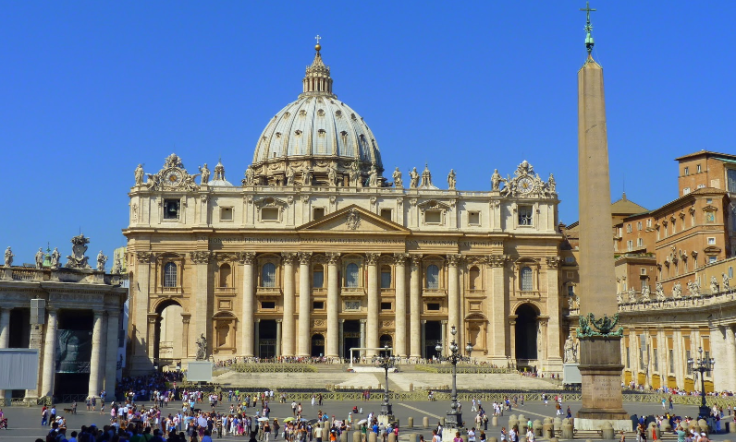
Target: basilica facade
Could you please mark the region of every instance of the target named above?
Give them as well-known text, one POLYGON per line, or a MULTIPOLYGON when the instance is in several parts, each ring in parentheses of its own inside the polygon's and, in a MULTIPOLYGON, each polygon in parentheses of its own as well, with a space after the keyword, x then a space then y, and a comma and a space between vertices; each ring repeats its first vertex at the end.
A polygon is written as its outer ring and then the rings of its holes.
POLYGON ((301 94, 272 118, 257 141, 254 154, 242 180, 230 184, 220 161, 211 173, 207 165, 186 169, 183 159, 172 153, 158 172, 146 174, 139 165, 130 194, 130 222, 124 232, 128 240, 127 257, 131 289, 128 368, 133 374, 168 365, 185 364, 196 357, 198 342, 206 341, 208 355, 217 360, 234 358, 319 357, 334 359, 363 355, 370 357, 386 346, 408 361, 434 357, 436 343, 450 343, 450 329, 455 325, 460 349, 472 344, 471 357, 501 366, 522 366, 555 373, 562 372, 561 345, 569 331, 562 319, 572 285, 563 275, 572 256, 565 259, 557 213, 558 200, 553 176, 543 180, 526 160, 505 177, 489 170, 489 191, 458 191, 453 170, 438 188, 429 169, 385 172, 377 140, 361 116, 333 94, 330 70, 323 62, 318 44, 313 63, 307 67, 301 94))

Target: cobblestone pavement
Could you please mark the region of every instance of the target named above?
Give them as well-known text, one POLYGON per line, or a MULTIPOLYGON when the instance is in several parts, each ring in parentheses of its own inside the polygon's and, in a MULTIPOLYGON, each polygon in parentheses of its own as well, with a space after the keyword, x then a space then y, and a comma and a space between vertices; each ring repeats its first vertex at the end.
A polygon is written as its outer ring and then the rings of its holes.
MULTIPOLYGON (((411 433, 423 434, 426 440, 430 440, 431 430, 422 427, 422 419, 428 416, 430 427, 436 426, 440 417, 444 416, 449 408, 449 402, 397 402, 392 405, 394 413, 400 421, 402 430, 400 439, 406 440, 405 436, 411 433), (414 417, 414 428, 406 428, 408 417, 414 417)), ((0 430, 0 441, 33 441, 39 437, 43 438, 48 431, 48 427, 40 427, 40 407, 6 407, 4 411, 9 420, 10 430, 0 430)), ((380 401, 373 400, 366 402, 327 402, 322 407, 312 406, 308 402, 304 404, 304 417, 314 418, 320 409, 329 415, 344 419, 354 405, 362 408, 363 414, 358 415, 359 419, 371 411, 376 413, 380 411, 380 401)), ((551 403, 547 406, 538 402, 526 404, 511 411, 507 411, 499 419, 499 427, 493 428, 489 422, 487 437, 499 436, 500 426, 507 426, 509 415, 522 413, 528 418, 541 420, 545 417, 554 417, 555 409, 551 403)), ((68 408, 69 404, 57 404, 57 409, 61 415, 67 417, 68 437, 72 430, 77 430, 83 425, 95 424, 101 426, 109 423, 108 411, 101 415, 99 411, 87 411, 83 403, 78 409, 78 415, 70 415, 63 412, 63 408, 68 408)), ((661 405, 655 404, 630 403, 625 405, 625 409, 631 414, 659 414, 663 412, 661 405)), ((280 421, 292 415, 290 404, 277 404, 270 404, 272 418, 277 417, 280 421)), ((675 412, 679 415, 697 415, 697 406, 675 406, 675 412)), ((471 403, 463 403, 463 418, 468 423, 472 423, 475 414, 470 411, 471 403)), ((573 415, 580 406, 580 402, 563 403, 563 409, 570 405, 573 415)), ((727 434, 712 435, 712 440, 720 441, 734 438, 727 434)), ((226 401, 216 409, 223 412, 229 410, 229 405, 226 401)), ((177 408, 176 403, 163 411, 174 413, 177 408)), ((226 437, 226 439, 246 439, 242 438, 226 437)), ((491 408, 489 404, 483 404, 487 408, 491 408)), ((588 439, 588 434, 580 439, 588 439)), ((205 403, 204 409, 210 409, 205 403)))

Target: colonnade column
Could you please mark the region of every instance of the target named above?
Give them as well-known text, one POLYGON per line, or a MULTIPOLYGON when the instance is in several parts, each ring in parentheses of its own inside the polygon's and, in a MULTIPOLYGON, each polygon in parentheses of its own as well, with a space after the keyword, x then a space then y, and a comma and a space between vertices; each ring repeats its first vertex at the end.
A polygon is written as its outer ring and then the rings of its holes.
POLYGON ((546 344, 544 348, 546 350, 547 370, 557 372, 562 372, 562 364, 560 344, 560 315, 558 273, 558 268, 561 262, 559 257, 556 256, 552 257, 548 257, 546 261, 547 267, 546 275, 547 285, 546 289, 547 295, 547 309, 549 317, 548 324, 545 335, 546 339, 546 344))
POLYGON ((42 386, 41 397, 48 396, 53 396, 54 386, 55 362, 55 353, 57 337, 57 330, 58 324, 57 320, 58 310, 51 308, 47 308, 47 312, 46 331, 44 341, 43 364, 42 386))
POLYGON ((489 260, 491 267, 491 290, 487 292, 487 296, 491 301, 491 311, 489 316, 491 325, 491 333, 492 337, 491 348, 492 359, 496 365, 500 366, 508 361, 509 357, 513 351, 513 344, 508 354, 506 350, 507 332, 507 324, 508 320, 505 303, 506 295, 506 291, 504 275, 504 269, 506 257, 502 255, 490 255, 489 260))
POLYGON ((98 397, 100 390, 100 363, 101 349, 103 337, 103 322, 104 320, 103 311, 95 310, 92 335, 92 346, 90 364, 90 371, 88 387, 88 397, 98 397))
POLYGON ((338 358, 338 342, 339 314, 339 288, 338 267, 339 253, 327 253, 328 263, 328 276, 327 309, 327 330, 325 356, 328 358, 338 358))
POLYGON ((309 357, 311 353, 310 349, 311 327, 311 301, 310 278, 310 268, 311 252, 300 252, 298 255, 300 265, 299 270, 299 310, 298 327, 299 331, 298 336, 298 356, 303 357, 309 357))
POLYGON ((515 346, 515 337, 516 321, 517 315, 511 315, 508 322, 509 324, 509 333, 510 349, 509 353, 512 364, 516 365, 515 364, 516 357, 515 346))
POLYGON ((240 255, 240 260, 243 265, 243 284, 242 327, 241 331, 242 341, 242 349, 241 354, 245 357, 254 357, 254 339, 253 335, 254 331, 254 276, 255 252, 242 252, 240 255))
POLYGON ((117 369, 118 347, 119 319, 119 311, 108 311, 106 334, 106 354, 104 368, 104 377, 105 383, 104 387, 110 398, 114 396, 115 390, 117 369))
MULTIPOLYGON (((365 349, 366 345, 366 321, 365 319, 361 319, 359 320, 360 328, 360 347, 365 349)), ((365 350, 360 350, 359 355, 361 358, 366 356, 366 354, 365 350)))
MULTIPOLYGON (((459 255, 447 255, 448 265, 448 313, 449 329, 442 335, 444 342, 449 343, 453 340, 453 336, 448 333, 451 327, 455 326, 457 331, 461 330, 460 317, 458 268, 459 255)), ((463 347, 462 342, 459 342, 460 347, 463 347)))
POLYGON ((281 345, 281 352, 276 353, 281 356, 294 356, 295 320, 295 298, 294 263, 297 258, 297 253, 282 253, 284 265, 284 299, 283 328, 280 340, 277 340, 277 345, 281 345))
POLYGON ((378 276, 377 265, 380 254, 376 253, 366 253, 367 275, 367 287, 368 291, 367 308, 367 341, 366 346, 370 348, 367 352, 367 356, 370 357, 377 355, 376 349, 379 345, 378 331, 379 325, 379 297, 377 280, 378 276))
MULTIPOLYGON (((182 341, 182 358, 186 358, 189 357, 188 349, 189 350, 188 340, 190 325, 191 314, 187 313, 181 313, 182 321, 183 335, 184 339, 182 341)), ((241 346, 241 351, 238 353, 243 354, 241 346)))
MULTIPOLYGON (((8 348, 9 342, 9 337, 10 329, 9 331, 10 316, 11 308, 3 308, 0 312, 0 349, 8 348)), ((0 390, 0 401, 5 405, 6 392, 5 390, 0 390)))
POLYGON ((395 339, 393 344, 394 348, 394 355, 407 358, 406 331, 406 276, 405 272, 406 268, 405 263, 408 255, 404 254, 395 254, 395 293, 396 303, 395 310, 396 314, 395 319, 395 339))
POLYGON ((276 334, 275 357, 279 357, 283 355, 282 348, 283 334, 282 330, 283 324, 283 319, 276 319, 276 334))
POLYGON ((727 366, 731 368, 727 371, 728 375, 724 387, 732 392, 736 388, 736 378, 733 372, 734 367, 736 367, 736 341, 733 328, 730 324, 724 327, 726 348, 727 366))
POLYGON ((420 275, 421 255, 415 255, 411 257, 410 292, 410 357, 414 359, 420 359, 422 354, 421 343, 422 339, 421 324, 421 296, 420 275))

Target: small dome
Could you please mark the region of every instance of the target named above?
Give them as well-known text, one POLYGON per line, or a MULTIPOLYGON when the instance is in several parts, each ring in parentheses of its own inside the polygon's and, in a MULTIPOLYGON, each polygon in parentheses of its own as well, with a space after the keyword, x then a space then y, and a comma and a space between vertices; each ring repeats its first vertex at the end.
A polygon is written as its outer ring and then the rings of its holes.
POLYGON ((215 167, 214 172, 214 179, 210 180, 206 185, 210 186, 233 187, 233 185, 225 179, 225 170, 223 165, 220 159, 215 167))

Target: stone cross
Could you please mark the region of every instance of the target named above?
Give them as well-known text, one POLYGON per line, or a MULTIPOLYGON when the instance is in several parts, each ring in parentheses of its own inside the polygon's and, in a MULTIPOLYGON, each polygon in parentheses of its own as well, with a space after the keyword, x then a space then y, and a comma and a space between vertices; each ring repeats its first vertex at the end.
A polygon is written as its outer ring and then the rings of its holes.
POLYGON ((316 39, 318 46, 319 44, 319 43, 321 39, 321 38, 318 34, 315 38, 315 41, 316 39))

